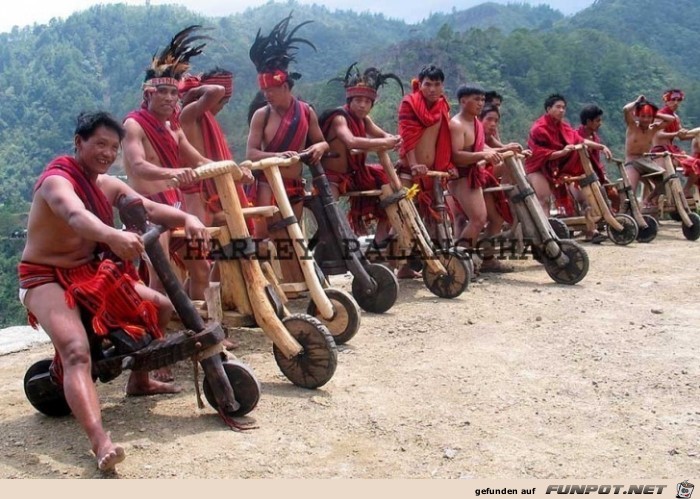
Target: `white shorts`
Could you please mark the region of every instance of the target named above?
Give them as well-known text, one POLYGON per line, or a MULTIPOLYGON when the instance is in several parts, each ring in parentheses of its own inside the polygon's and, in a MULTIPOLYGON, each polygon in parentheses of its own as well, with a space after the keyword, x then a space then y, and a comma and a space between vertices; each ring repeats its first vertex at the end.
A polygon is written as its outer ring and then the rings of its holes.
POLYGON ((26 295, 29 290, 28 289, 20 288, 19 289, 19 300, 22 305, 26 308, 25 301, 26 295))

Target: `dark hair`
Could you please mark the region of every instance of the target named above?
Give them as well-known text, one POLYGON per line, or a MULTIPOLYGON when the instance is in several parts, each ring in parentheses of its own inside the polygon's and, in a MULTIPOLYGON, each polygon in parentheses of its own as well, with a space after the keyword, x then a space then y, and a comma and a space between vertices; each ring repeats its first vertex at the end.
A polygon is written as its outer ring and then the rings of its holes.
POLYGON ((590 119, 591 121, 603 115, 603 110, 594 104, 585 106, 580 113, 580 121, 582 125, 586 125, 590 119))
POLYGON ((418 80, 421 82, 427 78, 431 80, 444 82, 445 78, 444 73, 441 68, 431 64, 423 67, 420 71, 418 75, 418 80))
POLYGON ((229 76, 233 73, 229 71, 220 67, 216 66, 211 70, 203 74, 201 78, 202 80, 203 81, 215 76, 229 76))
POLYGON ((545 111, 552 107, 555 103, 559 101, 563 101, 566 105, 567 102, 565 98, 561 95, 556 93, 549 96, 548 96, 544 103, 544 105, 545 111))
POLYGON ((76 127, 73 135, 78 135, 84 140, 88 140, 101 125, 112 130, 118 134, 120 142, 125 137, 125 131, 121 123, 115 119, 112 115, 104 111, 84 112, 79 113, 76 119, 76 127))
POLYGON ((483 107, 483 108, 480 114, 480 119, 483 120, 487 114, 492 113, 490 112, 495 112, 498 116, 500 118, 500 112, 499 107, 488 104, 483 107))
POLYGON ((485 91, 480 87, 473 84, 469 84, 467 85, 463 85, 458 88, 457 93, 457 99, 459 100, 463 97, 474 95, 484 95, 485 91))
POLYGON ((503 101, 503 96, 496 91, 495 90, 491 90, 486 92, 485 93, 485 99, 486 103, 490 103, 491 102, 495 99, 500 99, 498 100, 503 101))

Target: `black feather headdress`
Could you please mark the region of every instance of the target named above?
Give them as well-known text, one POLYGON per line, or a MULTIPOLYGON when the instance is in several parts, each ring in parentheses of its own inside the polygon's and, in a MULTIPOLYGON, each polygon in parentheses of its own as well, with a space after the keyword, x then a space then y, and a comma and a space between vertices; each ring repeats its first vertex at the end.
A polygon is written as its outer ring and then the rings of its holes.
POLYGON ((296 54, 299 48, 299 44, 305 44, 316 50, 315 46, 309 41, 300 37, 295 37, 296 32, 302 27, 314 21, 304 21, 289 31, 289 25, 292 15, 291 14, 276 24, 267 36, 263 36, 259 28, 249 52, 250 59, 254 64, 259 75, 259 83, 261 88, 265 88, 282 85, 286 81, 298 79, 302 76, 298 73, 289 73, 288 68, 290 63, 295 61, 296 54))
POLYGON ((369 98, 373 101, 376 100, 378 89, 385 84, 391 79, 395 80, 399 85, 403 94, 405 90, 400 79, 394 73, 381 73, 376 67, 369 67, 363 72, 360 71, 357 61, 348 67, 344 77, 332 78, 329 82, 339 81, 344 84, 346 91, 346 98, 361 96, 369 98))
POLYGON ((177 33, 160 53, 155 52, 150 66, 146 72, 144 86, 152 87, 165 84, 177 86, 177 83, 190 67, 189 61, 192 57, 202 53, 205 43, 195 43, 211 38, 197 33, 203 27, 199 25, 192 25, 177 33))

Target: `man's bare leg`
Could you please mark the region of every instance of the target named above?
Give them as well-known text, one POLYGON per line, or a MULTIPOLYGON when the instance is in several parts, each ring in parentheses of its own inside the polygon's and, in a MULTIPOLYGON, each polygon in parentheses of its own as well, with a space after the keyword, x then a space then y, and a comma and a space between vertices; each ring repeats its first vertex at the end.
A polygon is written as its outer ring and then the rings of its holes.
POLYGON ((532 187, 535 192, 538 199, 546 216, 549 216, 550 211, 549 202, 552 192, 549 182, 543 174, 539 172, 535 172, 527 175, 527 178, 532 187))
MULTIPOLYGON (((177 393, 181 391, 181 388, 173 383, 173 376, 170 367, 153 371, 151 376, 147 371, 133 371, 130 376, 126 388, 126 393, 131 396, 142 395, 149 395, 167 393, 177 393)), ((173 313, 173 307, 168 298, 164 295, 140 283, 136 283, 134 287, 137 292, 143 300, 148 300, 154 303, 158 312, 158 322, 162 331, 165 331, 173 313)))
POLYGON ((96 458, 99 469, 105 471, 111 470, 126 457, 122 447, 113 443, 109 435, 102 426, 101 411, 95 386, 91 376, 91 360, 87 334, 82 324, 78 308, 71 309, 67 307, 65 300, 65 291, 57 284, 51 283, 29 290, 25 300, 26 306, 36 317, 51 339, 61 358, 63 370, 63 387, 66 400, 74 416, 87 435, 96 458))

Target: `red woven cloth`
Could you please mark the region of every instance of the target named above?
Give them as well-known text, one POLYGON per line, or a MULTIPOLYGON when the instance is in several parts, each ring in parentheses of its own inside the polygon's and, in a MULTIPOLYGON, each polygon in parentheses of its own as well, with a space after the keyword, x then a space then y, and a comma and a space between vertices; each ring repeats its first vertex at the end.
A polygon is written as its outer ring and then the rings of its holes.
MULTIPOLYGON (((440 127, 437 139, 433 170, 446 172, 453 166, 451 160, 451 138, 449 130, 449 114, 450 106, 445 97, 441 96, 439 100, 430 107, 416 85, 414 85, 412 93, 405 96, 400 103, 398 123, 399 133, 403 140, 403 144, 400 153, 403 158, 409 151, 414 150, 426 129, 440 122, 440 127)), ((440 215, 432 210, 432 193, 433 179, 425 177, 418 180, 421 191, 417 198, 423 215, 429 214, 438 220, 440 215)))
POLYGON ((532 155, 525 160, 526 173, 541 172, 549 180, 554 192, 557 204, 565 209, 567 214, 573 214, 574 210, 572 201, 568 193, 566 184, 559 181, 563 175, 574 176, 583 174, 583 170, 578 153, 573 152, 562 158, 550 161, 549 156, 554 152, 562 150, 565 146, 582 143, 583 139, 579 135, 568 123, 556 120, 547 114, 536 120, 531 129, 528 140, 528 148, 532 151, 532 155))
MULTIPOLYGON (((384 171, 381 165, 366 165, 366 153, 360 154, 347 154, 350 171, 346 174, 341 174, 334 172, 326 172, 327 179, 332 182, 338 184, 341 194, 353 190, 372 190, 381 188, 381 186, 389 183, 389 178, 384 171)), ((348 214, 348 220, 354 232, 359 235, 367 234, 367 222, 373 219, 386 220, 386 212, 379 208, 379 197, 352 197, 351 202, 351 208, 348 214)), ((367 136, 365 122, 354 116, 347 105, 333 111, 324 117, 324 121, 321 125, 324 136, 328 137, 333 120, 337 116, 342 116, 346 121, 353 136, 365 138, 367 136)))
MULTIPOLYGON (((29 289, 53 282, 58 283, 65 291, 65 299, 69 309, 78 305, 92 316, 91 326, 97 336, 103 336, 116 329, 123 329, 128 335, 137 340, 149 332, 156 339, 164 336, 158 322, 158 312, 155 304, 140 297, 134 287, 135 280, 129 273, 124 271, 112 260, 105 259, 101 261, 95 261, 73 268, 68 269, 27 262, 21 262, 18 267, 20 288, 29 289)), ((56 351, 52 368, 52 373, 60 384, 62 382, 62 367, 60 355, 56 351)), ((28 311, 28 320, 35 329, 38 323, 32 313, 28 311)))

